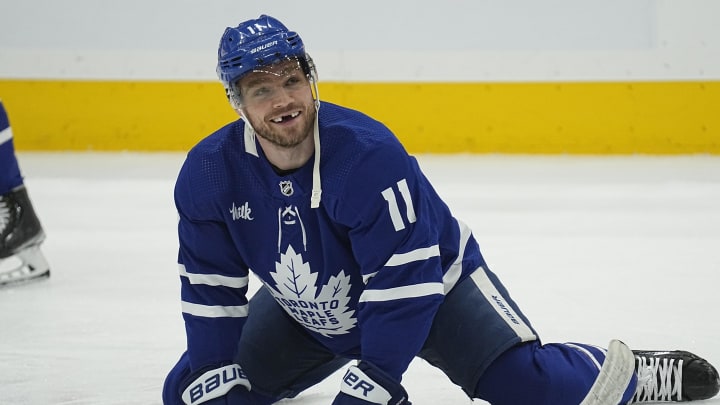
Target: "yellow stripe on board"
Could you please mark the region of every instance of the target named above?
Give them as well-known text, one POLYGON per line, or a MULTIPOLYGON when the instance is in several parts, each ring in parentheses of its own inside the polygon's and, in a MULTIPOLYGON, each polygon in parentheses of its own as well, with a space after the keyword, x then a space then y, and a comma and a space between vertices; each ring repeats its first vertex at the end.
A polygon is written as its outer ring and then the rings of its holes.
MULTIPOLYGON (((628 154, 633 153, 660 154, 720 153, 720 82, 681 82, 463 83, 320 83, 321 99, 358 109, 383 122, 395 132, 412 153, 628 154)), ((209 133, 237 117, 226 102, 221 85, 214 82, 161 82, 18 80, 0 79, 0 97, 8 110, 17 148, 21 150, 173 151, 186 150, 209 133)))
POLYGON ((382 84, 334 84, 321 95, 364 110, 389 125, 401 138, 409 150, 414 152, 523 153, 621 154, 640 153, 657 154, 720 153, 720 82, 669 82, 581 83, 452 83, 382 84))
POLYGON ((222 87, 219 83, 174 83, 168 82, 80 81, 0 80, 0 96, 7 111, 13 131, 16 148, 22 150, 60 151, 64 150, 83 151, 87 150, 102 151, 171 151, 187 149, 203 137, 237 116, 226 101, 222 87))

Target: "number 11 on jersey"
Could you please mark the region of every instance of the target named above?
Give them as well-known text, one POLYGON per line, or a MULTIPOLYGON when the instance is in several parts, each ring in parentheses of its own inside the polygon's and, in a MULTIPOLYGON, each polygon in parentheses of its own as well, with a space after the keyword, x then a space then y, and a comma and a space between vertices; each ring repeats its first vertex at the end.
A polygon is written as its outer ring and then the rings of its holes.
POLYGON ((408 187, 406 179, 403 179, 397 182, 397 191, 390 187, 382 191, 383 198, 387 201, 389 213, 396 232, 405 229, 406 225, 405 220, 409 223, 414 223, 416 220, 416 216, 412 200, 411 194, 408 187), (397 194, 399 191, 400 196, 404 202, 406 211, 406 218, 403 219, 398 203, 397 194))

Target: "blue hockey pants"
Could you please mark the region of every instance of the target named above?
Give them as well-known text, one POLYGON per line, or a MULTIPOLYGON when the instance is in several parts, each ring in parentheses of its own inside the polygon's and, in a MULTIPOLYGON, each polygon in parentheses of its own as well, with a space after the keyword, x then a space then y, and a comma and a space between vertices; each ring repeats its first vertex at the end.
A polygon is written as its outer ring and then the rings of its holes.
MULTIPOLYGON (((470 277, 462 281, 447 295, 436 316, 428 338, 419 356, 440 369, 470 397, 483 399, 495 405, 578 405, 586 395, 595 380, 605 356, 604 349, 582 344, 541 344, 531 326, 495 275, 486 268, 480 268, 470 277)), ((239 343, 235 361, 240 364, 252 385, 252 393, 245 392, 238 405, 266 405, 298 394, 321 381, 351 360, 331 353, 285 313, 264 287, 251 299, 249 316, 239 343)), ((180 404, 180 383, 189 373, 189 362, 184 354, 166 379, 163 395, 164 404, 180 404)), ((625 395, 628 399, 634 391, 634 379, 625 395)))

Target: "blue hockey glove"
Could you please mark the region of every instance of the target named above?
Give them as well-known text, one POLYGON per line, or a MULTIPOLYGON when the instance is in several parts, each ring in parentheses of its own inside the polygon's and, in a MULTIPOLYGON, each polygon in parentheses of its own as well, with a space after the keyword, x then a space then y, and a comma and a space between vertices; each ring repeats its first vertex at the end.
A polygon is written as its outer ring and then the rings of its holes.
POLYGON ((361 362, 356 366, 351 366, 347 371, 342 380, 340 393, 335 398, 332 405, 367 405, 371 404, 392 405, 411 405, 408 399, 408 395, 404 388, 381 370, 369 363, 365 362, 361 362))
POLYGON ((188 405, 195 405, 199 404, 212 405, 221 405, 238 403, 239 399, 249 395, 251 386, 247 378, 238 364, 231 364, 212 369, 205 369, 191 375, 187 380, 185 389, 181 394, 182 401, 188 405))

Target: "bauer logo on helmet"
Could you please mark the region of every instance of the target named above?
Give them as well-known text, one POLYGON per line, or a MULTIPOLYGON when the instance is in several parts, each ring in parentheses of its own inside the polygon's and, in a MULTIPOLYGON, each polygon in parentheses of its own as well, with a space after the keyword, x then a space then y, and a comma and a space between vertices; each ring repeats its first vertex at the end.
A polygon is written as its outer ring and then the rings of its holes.
POLYGON ((253 54, 271 47, 277 45, 278 43, 278 41, 274 41, 267 43, 257 47, 250 50, 249 53, 253 54))

